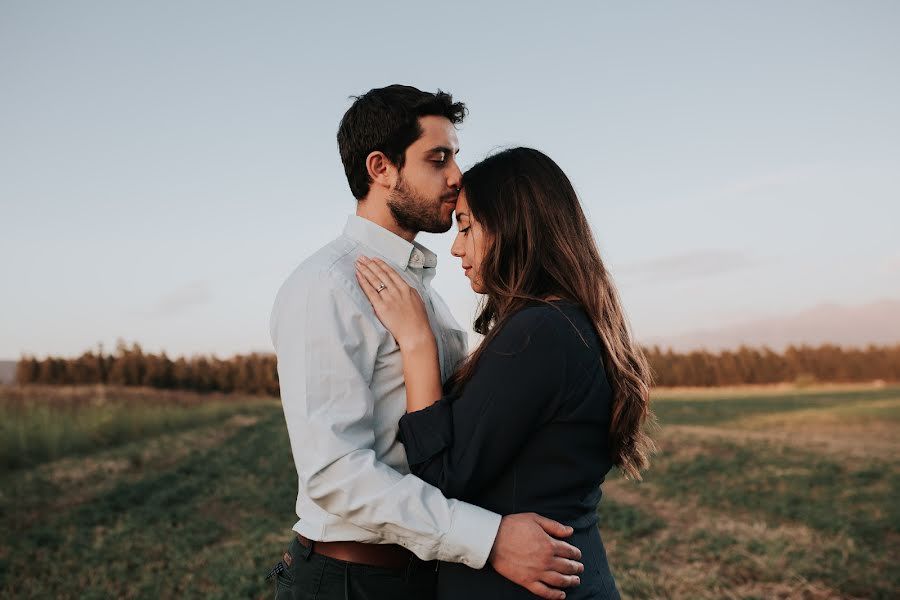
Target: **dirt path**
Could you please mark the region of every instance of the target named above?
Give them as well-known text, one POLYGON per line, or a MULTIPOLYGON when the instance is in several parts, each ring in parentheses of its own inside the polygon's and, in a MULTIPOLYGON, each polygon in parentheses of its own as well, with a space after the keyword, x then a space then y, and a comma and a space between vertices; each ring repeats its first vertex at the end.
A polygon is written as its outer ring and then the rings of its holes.
POLYGON ((893 461, 900 455, 900 438, 897 434, 897 428, 886 425, 882 426, 875 424, 859 425, 825 425, 813 423, 805 424, 799 423, 792 427, 778 430, 762 431, 732 428, 685 425, 671 425, 662 427, 662 436, 687 436, 703 438, 718 438, 736 442, 758 441, 786 445, 816 452, 823 452, 848 458, 876 458, 893 461))

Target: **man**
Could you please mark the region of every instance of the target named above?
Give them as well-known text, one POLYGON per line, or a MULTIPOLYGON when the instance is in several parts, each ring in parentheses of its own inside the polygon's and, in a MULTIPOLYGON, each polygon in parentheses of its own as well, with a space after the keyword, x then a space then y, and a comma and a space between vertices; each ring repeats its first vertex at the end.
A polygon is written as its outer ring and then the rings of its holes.
POLYGON ((356 280, 354 261, 359 254, 378 257, 395 267, 424 300, 439 349, 442 377, 445 381, 466 351, 466 336, 430 284, 435 272, 436 255, 413 240, 419 231, 442 232, 449 230, 462 176, 455 159, 458 147, 455 125, 463 120, 466 108, 444 93, 431 94, 406 86, 394 85, 373 90, 356 99, 341 121, 337 137, 340 153, 357 208, 340 236, 305 260, 286 280, 276 298, 269 326, 277 355, 282 402, 299 482, 296 533, 277 578, 277 599, 296 598, 426 599, 433 596, 436 567, 435 559, 481 568, 489 563, 498 573, 545 598, 564 598, 560 588, 578 584, 580 550, 555 538, 569 536, 572 529, 534 514, 504 516, 442 495, 436 488, 409 474, 404 448, 397 439, 398 421, 406 407, 401 355, 395 340, 379 321, 356 280))

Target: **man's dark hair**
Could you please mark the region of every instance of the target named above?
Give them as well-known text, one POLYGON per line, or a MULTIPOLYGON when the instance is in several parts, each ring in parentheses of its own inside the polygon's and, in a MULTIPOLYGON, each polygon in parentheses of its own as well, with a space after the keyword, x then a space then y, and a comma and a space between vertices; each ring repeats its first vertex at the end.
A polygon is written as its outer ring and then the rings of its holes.
POLYGON ((342 117, 337 134, 338 147, 351 191, 358 200, 363 198, 368 194, 371 182, 366 167, 366 159, 372 151, 381 151, 399 170, 404 164, 405 150, 422 135, 423 131, 418 121, 421 116, 444 116, 454 124, 460 124, 468 111, 462 102, 453 102, 452 96, 439 90, 435 93, 424 92, 414 87, 396 84, 386 87, 373 89, 361 96, 354 97, 355 101, 342 117))

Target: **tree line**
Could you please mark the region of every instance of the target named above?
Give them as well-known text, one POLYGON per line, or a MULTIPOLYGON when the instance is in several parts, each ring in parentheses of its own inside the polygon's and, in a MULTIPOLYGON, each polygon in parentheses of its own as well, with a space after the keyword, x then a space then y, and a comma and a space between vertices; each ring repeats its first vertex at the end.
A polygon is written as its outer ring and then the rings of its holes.
MULTIPOLYGON (((279 390, 276 357, 271 354, 256 353, 224 359, 202 355, 172 359, 165 354, 145 353, 137 343, 129 346, 119 342, 115 353, 105 353, 101 347, 86 352, 76 358, 23 356, 17 363, 17 383, 62 384, 66 385, 103 384, 189 390, 200 392, 234 392, 278 396, 279 390)), ((658 386, 711 386, 792 382, 865 382, 875 380, 900 381, 900 346, 872 346, 862 349, 823 345, 818 347, 790 346, 781 354, 766 348, 741 347, 736 350, 715 353, 702 350, 683 353, 653 347, 644 349, 654 374, 654 384, 658 386)))
POLYGON ((767 347, 753 348, 743 346, 738 349, 716 353, 701 351, 679 353, 654 347, 644 350, 654 371, 656 386, 712 386, 793 382, 866 382, 875 380, 900 381, 900 344, 893 346, 869 346, 864 349, 848 348, 827 344, 816 347, 791 345, 782 353, 777 353, 767 347))
POLYGON ((42 359, 24 355, 16 364, 16 382, 23 385, 28 383, 73 385, 88 384, 103 384, 129 386, 143 386, 164 389, 190 390, 200 392, 237 392, 277 396, 279 389, 275 355, 269 354, 238 355, 228 359, 221 359, 211 356, 180 357, 173 360, 164 353, 159 354, 145 353, 137 343, 128 346, 121 342, 114 353, 105 353, 101 346, 95 351, 88 351, 76 358, 49 357, 42 359))

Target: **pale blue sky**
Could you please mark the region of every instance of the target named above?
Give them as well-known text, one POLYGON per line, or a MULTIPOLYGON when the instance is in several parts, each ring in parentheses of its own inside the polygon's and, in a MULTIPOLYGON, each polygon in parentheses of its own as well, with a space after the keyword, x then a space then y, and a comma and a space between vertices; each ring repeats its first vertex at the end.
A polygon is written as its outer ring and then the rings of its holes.
MULTIPOLYGON (((859 304, 900 295, 900 2, 516 2, 392 3, 104 2, 2 2, 0 15, 0 359, 31 353, 76 354, 101 341, 110 349, 118 337, 172 353, 269 351, 268 315, 278 285, 301 259, 339 233, 355 205, 343 175, 334 136, 349 95, 394 82, 450 91, 471 110, 459 134, 464 168, 500 146, 529 145, 546 151, 567 172, 579 191, 638 337, 666 335, 800 310, 825 302, 859 304)), ((442 257, 435 283, 463 324, 469 326, 475 299, 449 250, 452 235, 419 237, 442 257)))

